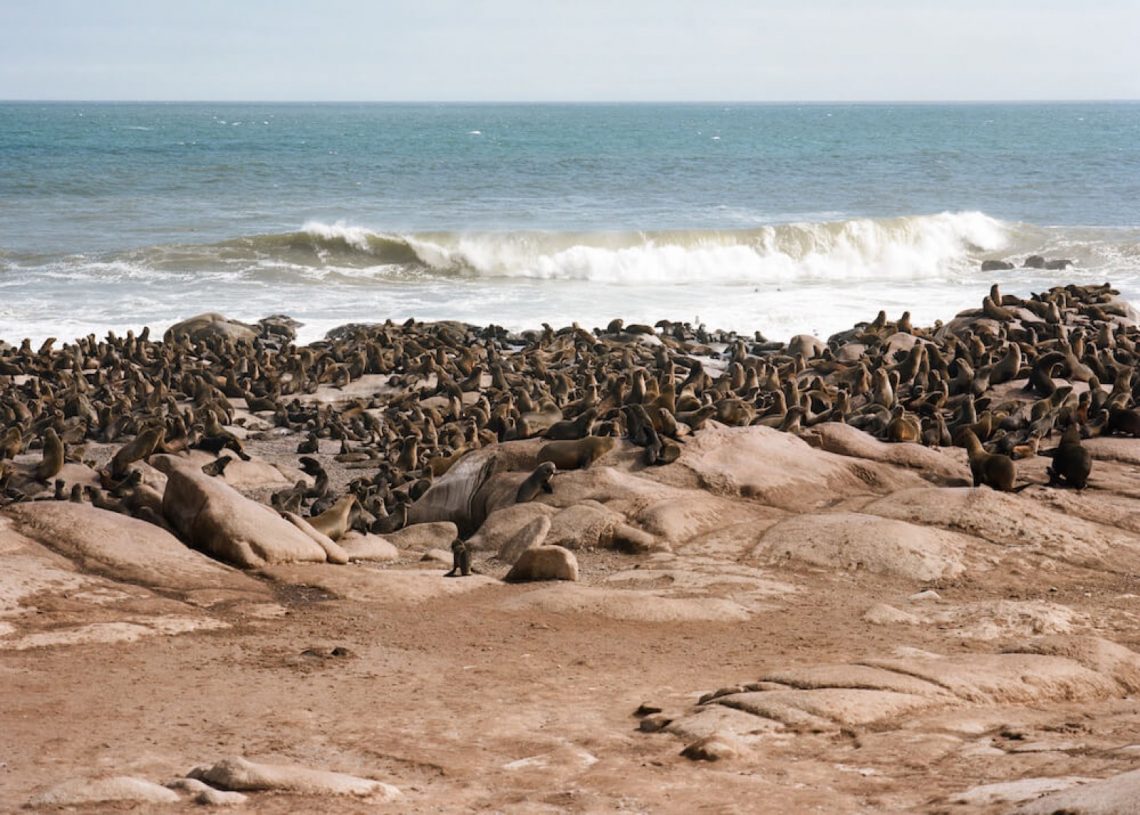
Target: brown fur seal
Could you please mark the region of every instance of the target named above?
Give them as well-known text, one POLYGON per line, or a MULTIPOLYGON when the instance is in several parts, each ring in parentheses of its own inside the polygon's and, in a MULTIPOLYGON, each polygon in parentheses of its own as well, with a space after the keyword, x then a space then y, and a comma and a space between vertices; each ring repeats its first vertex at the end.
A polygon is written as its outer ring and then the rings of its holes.
POLYGON ((526 480, 518 488, 515 499, 516 503, 525 503, 536 497, 539 491, 552 492, 550 481, 557 469, 555 463, 548 460, 540 463, 526 480))
POLYGON ((465 543, 461 539, 457 538, 451 543, 451 548, 453 556, 453 566, 451 570, 444 575, 445 577, 468 576, 471 574, 470 560, 470 553, 465 543))
POLYGON ((53 428, 48 428, 44 438, 43 449, 43 458, 33 471, 32 475, 37 481, 46 482, 56 476, 63 467, 65 454, 63 443, 53 428))
POLYGON ((166 429, 160 425, 148 428, 139 433, 133 440, 119 449, 111 460, 110 468, 111 476, 116 479, 121 478, 125 475, 130 464, 148 458, 162 442, 166 429))
POLYGON ((306 519, 313 528, 335 541, 344 535, 350 527, 350 517, 356 502, 355 494, 349 494, 339 500, 329 509, 319 515, 306 519))
POLYGON ((985 484, 995 490, 1009 492, 1014 491, 1013 485, 1016 478, 1016 466, 1011 458, 1004 455, 987 453, 978 438, 972 430, 967 429, 962 432, 962 440, 968 452, 970 467, 975 487, 985 484))
POLYGON ((1061 442, 1053 456, 1053 465, 1046 470, 1049 477, 1049 484, 1054 485, 1062 483, 1080 490, 1086 487, 1092 464, 1092 457, 1088 450, 1081 445, 1079 426, 1070 424, 1062 436, 1061 442))
POLYGON ((614 437, 587 436, 584 438, 571 441, 553 441, 546 444, 540 449, 536 458, 537 463, 552 462, 560 471, 586 468, 611 450, 615 444, 614 437))

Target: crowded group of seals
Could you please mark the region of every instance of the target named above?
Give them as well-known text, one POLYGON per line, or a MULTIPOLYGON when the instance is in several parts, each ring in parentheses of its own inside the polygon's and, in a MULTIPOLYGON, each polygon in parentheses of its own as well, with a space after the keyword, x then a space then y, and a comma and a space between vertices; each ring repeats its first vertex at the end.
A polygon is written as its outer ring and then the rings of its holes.
POLYGON ((306 347, 294 345, 294 322, 277 316, 249 326, 208 314, 177 324, 157 342, 148 330, 99 340, 93 335, 57 347, 55 340, 0 347, 0 503, 52 497, 85 500, 163 525, 161 496, 148 495, 133 465, 157 454, 183 455, 196 448, 219 458, 203 472, 220 475, 232 452, 245 460, 249 442, 296 433, 299 468, 313 479, 274 493, 269 503, 281 512, 305 515, 316 531, 334 540, 349 529, 386 534, 416 521, 453 520, 467 538, 494 508, 557 488, 557 472, 589 467, 623 442, 638 446, 645 467, 676 461, 688 439, 710 421, 736 426, 763 425, 798 434, 823 422, 845 422, 886 441, 966 448, 975 485, 1009 492, 1017 487, 1017 457, 1051 455, 1050 484, 1083 489, 1088 483, 1091 463, 1080 439, 1103 434, 1140 434, 1133 374, 1139 333, 1118 293, 1107 285, 1058 287, 1023 299, 992 288, 980 307, 926 329, 912 326, 908 313, 893 322, 884 314, 826 340, 797 335, 788 344, 666 320, 653 327, 614 321, 603 329, 551 328, 514 334, 494 325, 481 328, 452 322, 349 325, 306 347), (461 489, 463 505, 456 510, 454 488, 442 498, 439 485, 466 455, 507 441, 546 439, 504 499, 490 487, 501 465, 487 458, 461 489), (68 461, 97 470, 99 484, 78 492, 58 477, 68 461), (326 469, 332 461, 356 474, 340 491, 333 488, 326 469), (256 416, 271 429, 245 433, 240 414, 256 416), (117 445, 109 461, 96 462, 88 446, 117 445), (321 439, 339 442, 339 453, 317 456, 321 439), (374 388, 349 389, 369 376, 374 388))

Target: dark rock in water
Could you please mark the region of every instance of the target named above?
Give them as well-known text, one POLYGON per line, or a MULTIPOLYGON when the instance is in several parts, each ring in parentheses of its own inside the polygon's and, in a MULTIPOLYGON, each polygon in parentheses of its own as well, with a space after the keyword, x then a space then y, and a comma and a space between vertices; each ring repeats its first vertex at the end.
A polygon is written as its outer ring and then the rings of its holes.
POLYGON ((1044 269, 1049 270, 1063 270, 1073 265, 1073 261, 1068 259, 1055 259, 1053 260, 1049 260, 1045 262, 1044 269))
POLYGON ((983 260, 981 266, 981 272, 1012 270, 1014 268, 1014 264, 1008 261, 996 260, 983 260))
POLYGON ((1028 268, 1043 269, 1045 266, 1045 260, 1043 256, 1037 255, 1032 255, 1027 257, 1023 264, 1023 268, 1028 268))
POLYGON ((294 341, 296 337, 296 329, 304 324, 286 315, 277 314, 266 317, 258 321, 262 334, 265 338, 279 337, 288 342, 294 341))

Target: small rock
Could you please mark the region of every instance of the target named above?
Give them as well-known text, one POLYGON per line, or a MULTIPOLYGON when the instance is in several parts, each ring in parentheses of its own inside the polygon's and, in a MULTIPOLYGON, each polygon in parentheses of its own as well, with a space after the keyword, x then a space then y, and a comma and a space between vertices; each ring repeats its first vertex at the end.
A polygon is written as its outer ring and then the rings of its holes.
POLYGON ((194 802, 201 805, 216 806, 231 806, 243 804, 248 800, 248 796, 238 792, 229 792, 216 789, 199 780, 191 778, 178 778, 166 784, 167 789, 181 790, 192 794, 194 802))
POLYGON ((504 579, 509 582, 556 580, 578 581, 578 564, 575 555, 565 548, 556 546, 536 546, 524 551, 504 579))
POLYGON ((981 266, 981 272, 1013 270, 1014 264, 1008 261, 996 260, 983 260, 981 266))
POLYGON ((681 755, 691 760, 714 761, 727 760, 739 757, 745 752, 744 745, 734 737, 721 733, 715 733, 687 745, 681 752, 681 755))
POLYGON ((637 717, 643 717, 659 713, 661 713, 663 708, 646 703, 642 703, 636 710, 633 715, 637 717))
POLYGON ((638 727, 641 732, 651 733, 658 732, 662 730, 672 723, 673 719, 662 715, 652 715, 641 719, 638 727))
POLYGON ((399 551, 396 546, 384 538, 373 534, 364 534, 353 530, 346 533, 338 542, 351 561, 392 561, 399 559, 399 551))
POLYGON ((936 591, 928 589, 911 595, 908 599, 912 602, 933 602, 940 601, 941 597, 936 591))
POLYGON ((878 625, 897 624, 915 625, 920 623, 919 617, 889 605, 880 603, 872 607, 863 615, 863 619, 867 622, 878 625))

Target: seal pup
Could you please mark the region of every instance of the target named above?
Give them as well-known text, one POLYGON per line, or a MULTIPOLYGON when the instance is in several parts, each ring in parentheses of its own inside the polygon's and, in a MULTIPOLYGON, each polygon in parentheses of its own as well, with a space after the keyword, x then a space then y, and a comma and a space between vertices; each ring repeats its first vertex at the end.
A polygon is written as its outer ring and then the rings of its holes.
POLYGON ((115 454, 110 463, 110 474, 113 479, 120 479, 126 475, 128 466, 137 461, 144 460, 149 457, 162 442, 165 431, 165 426, 157 425, 148 428, 139 433, 133 440, 119 449, 115 454))
POLYGON ((32 472, 32 477, 37 481, 46 482, 55 477, 63 467, 65 456, 64 446, 54 428, 49 427, 45 435, 43 445, 43 458, 36 466, 32 472))
POLYGON ((595 436, 591 435, 577 440, 564 440, 547 442, 539 451, 536 457, 537 463, 551 462, 560 471, 587 468, 615 447, 616 439, 611 436, 595 436))
POLYGON ((551 494, 553 490, 550 482, 557 469, 556 464, 550 461, 545 461, 540 463, 527 479, 520 484, 515 496, 515 503, 523 503, 533 500, 540 490, 551 494))
POLYGON ((356 504, 356 495, 350 493, 340 499, 331 507, 318 515, 307 518, 308 523, 315 529, 335 541, 344 535, 350 527, 350 516, 356 504))
POLYGON ((1046 472, 1049 477, 1049 485, 1065 484, 1081 490, 1086 487, 1092 464, 1092 457, 1088 450, 1081 445, 1080 431, 1078 425, 1072 424, 1064 432, 1059 446, 1053 454, 1053 463, 1051 467, 1047 467, 1046 472))
POLYGON ((453 568, 443 576, 447 577, 468 576, 471 574, 470 558, 470 553, 466 545, 459 537, 452 542, 451 547, 453 558, 453 568))
POLYGON ((1004 455, 987 453, 973 430, 964 429, 960 437, 967 450, 974 488, 984 484, 995 490, 1009 492, 1015 491, 1013 485, 1016 478, 1016 466, 1011 458, 1004 455))

